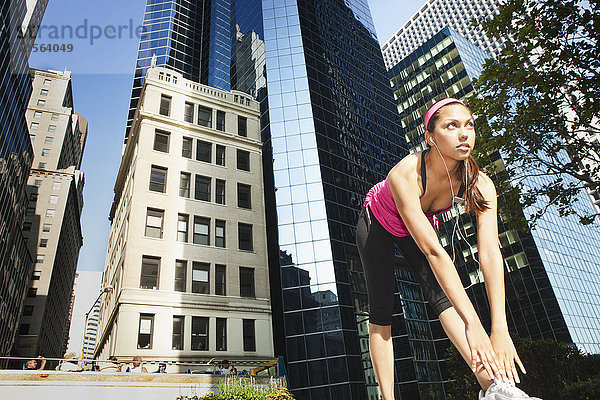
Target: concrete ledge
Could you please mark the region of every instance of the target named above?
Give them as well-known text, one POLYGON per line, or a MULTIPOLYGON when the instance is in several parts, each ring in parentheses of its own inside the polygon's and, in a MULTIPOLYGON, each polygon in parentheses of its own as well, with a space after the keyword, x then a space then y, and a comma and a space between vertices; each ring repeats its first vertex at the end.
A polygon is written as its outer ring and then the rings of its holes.
MULTIPOLYGON (((67 398, 93 400, 175 400, 179 396, 200 396, 211 391, 216 391, 217 386, 226 376, 213 375, 134 373, 67 372, 49 371, 27 371, 5 370, 0 372, 0 391, 2 399, 41 398, 45 400, 63 400, 67 398)), ((257 386, 266 387, 273 380, 278 378, 264 377, 252 377, 257 386)))

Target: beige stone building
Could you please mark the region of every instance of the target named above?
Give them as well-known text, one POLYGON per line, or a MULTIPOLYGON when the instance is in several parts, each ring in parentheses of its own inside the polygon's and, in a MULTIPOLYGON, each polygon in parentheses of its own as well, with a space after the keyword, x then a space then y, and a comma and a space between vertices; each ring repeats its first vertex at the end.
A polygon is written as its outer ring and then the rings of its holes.
POLYGON ((82 245, 80 218, 83 205, 83 174, 80 168, 87 130, 87 121, 73 110, 73 101, 70 72, 31 70, 33 81, 33 91, 26 114, 34 153, 34 159, 27 186, 29 202, 22 234, 27 237, 27 245, 35 260, 34 270, 31 279, 20 322, 18 341, 14 344, 17 354, 26 357, 42 354, 47 357, 61 357, 64 353, 68 334, 73 286, 79 251, 82 245))
POLYGON ((181 361, 206 361, 211 359, 248 360, 273 356, 273 347, 267 259, 259 118, 259 104, 242 92, 225 92, 184 79, 178 72, 154 66, 147 74, 117 178, 113 205, 110 214, 111 226, 103 285, 113 288, 102 296, 95 358, 104 359, 113 355, 120 359, 130 359, 137 354, 148 360, 181 361))

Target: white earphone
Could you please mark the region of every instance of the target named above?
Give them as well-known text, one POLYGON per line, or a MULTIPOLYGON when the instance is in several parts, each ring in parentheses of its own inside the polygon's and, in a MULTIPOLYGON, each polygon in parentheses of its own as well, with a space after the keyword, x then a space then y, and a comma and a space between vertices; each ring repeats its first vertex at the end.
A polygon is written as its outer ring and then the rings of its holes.
MULTIPOLYGON (((451 238, 452 248, 452 261, 454 265, 455 257, 454 237, 456 232, 458 231, 459 236, 467 245, 471 253, 476 264, 481 268, 479 261, 475 257, 472 253, 470 244, 463 235, 458 226, 460 213, 456 209, 456 216, 452 234, 451 238)), ((431 144, 433 144, 438 152, 442 160, 446 170, 449 181, 451 191, 452 195, 452 205, 453 209, 457 204, 465 204, 465 200, 455 195, 454 192, 451 178, 447 166, 443 157, 438 147, 433 138, 429 137, 427 141, 431 144)), ((465 173, 464 177, 465 181, 465 191, 467 188, 467 169, 468 165, 465 159, 465 173)), ((477 282, 474 282, 464 288, 466 290, 472 286, 477 282)))

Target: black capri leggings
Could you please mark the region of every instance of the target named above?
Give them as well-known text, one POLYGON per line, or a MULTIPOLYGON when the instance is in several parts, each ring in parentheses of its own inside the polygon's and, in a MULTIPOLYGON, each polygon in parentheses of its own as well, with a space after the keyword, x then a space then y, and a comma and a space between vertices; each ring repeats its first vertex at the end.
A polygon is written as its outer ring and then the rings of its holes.
POLYGON ((421 286, 424 294, 435 313, 439 316, 443 311, 452 306, 435 277, 425 256, 421 251, 411 236, 397 237, 388 232, 373 215, 370 209, 363 207, 357 226, 356 240, 366 280, 369 301, 370 315, 370 323, 385 326, 391 325, 393 312, 393 299, 396 279, 394 273, 394 244, 398 247, 407 261, 412 274, 421 286))

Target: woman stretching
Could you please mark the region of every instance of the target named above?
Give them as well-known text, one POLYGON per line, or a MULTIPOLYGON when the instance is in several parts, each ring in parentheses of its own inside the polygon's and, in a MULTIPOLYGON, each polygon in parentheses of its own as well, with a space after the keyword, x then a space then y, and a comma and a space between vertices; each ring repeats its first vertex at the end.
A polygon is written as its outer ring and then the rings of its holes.
POLYGON ((385 180, 375 185, 367 195, 357 227, 357 243, 366 279, 370 308, 369 340, 372 363, 384 400, 394 400, 394 355, 392 345, 391 328, 395 282, 394 269, 394 244, 398 247, 407 261, 412 274, 420 284, 428 302, 439 317, 446 334, 472 369, 482 388, 478 398, 487 400, 532 399, 514 385, 519 382, 516 364, 526 373, 509 335, 506 321, 503 259, 498 245, 497 204, 495 187, 491 179, 481 172, 471 154, 475 140, 474 121, 470 110, 458 99, 447 98, 434 104, 425 115, 425 137, 430 149, 407 156, 392 168, 385 180), (442 246, 432 225, 437 225, 436 214, 450 210, 457 200, 466 202, 466 208, 477 215, 478 252, 491 310, 491 336, 487 335, 463 287, 452 260, 442 246))

